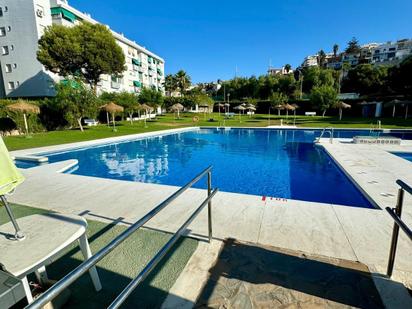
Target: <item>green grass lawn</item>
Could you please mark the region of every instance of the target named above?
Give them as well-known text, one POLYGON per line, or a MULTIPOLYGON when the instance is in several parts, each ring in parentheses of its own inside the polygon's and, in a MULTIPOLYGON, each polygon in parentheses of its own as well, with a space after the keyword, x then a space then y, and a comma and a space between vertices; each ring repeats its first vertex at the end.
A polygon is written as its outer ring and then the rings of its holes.
MULTIPOLYGON (((140 229, 97 264, 99 274, 103 288, 100 292, 96 293, 88 274, 84 275, 70 286, 71 296, 65 308, 85 308, 89 309, 106 308, 125 287, 142 269, 147 263, 170 238, 171 234, 145 229, 140 229)), ((131 308, 159 308, 166 297, 168 292, 176 280, 197 247, 198 241, 190 238, 182 238, 165 257, 146 279, 129 297, 125 305, 131 308)), ((88 220, 88 228, 87 232, 92 252, 96 252, 127 228, 127 226, 102 223, 97 221, 88 220)), ((83 258, 76 244, 67 249, 65 255, 49 266, 47 270, 50 279, 58 280, 81 263, 83 258)), ((47 211, 30 207, 12 205, 13 212, 17 218, 38 213, 47 213, 47 211)), ((9 221, 4 207, 0 207, 0 225, 9 221)))
MULTIPOLYGON (((218 113, 208 114, 199 114, 183 113, 180 119, 176 119, 174 114, 168 114, 160 116, 155 120, 148 121, 146 128, 143 121, 135 122, 131 124, 125 121, 117 123, 117 132, 113 132, 112 128, 102 125, 86 128, 85 132, 76 129, 72 130, 55 131, 33 134, 29 138, 22 136, 5 137, 4 140, 9 150, 14 150, 45 146, 84 141, 117 136, 131 134, 191 126, 223 126, 221 125, 236 127, 242 126, 253 127, 264 127, 269 125, 279 125, 282 118, 284 124, 296 125, 300 127, 325 127, 332 126, 338 128, 371 128, 372 124, 376 124, 376 119, 364 118, 344 118, 340 121, 337 117, 303 116, 297 116, 295 120, 293 116, 285 117, 284 115, 280 117, 273 115, 258 114, 251 117, 244 115, 239 119, 238 115, 231 119, 224 120, 223 113, 220 117, 218 113), (198 122, 193 121, 194 116, 200 117, 198 122), (208 120, 213 118, 213 122, 208 120)), ((412 128, 412 119, 388 118, 381 119, 383 128, 412 128)))

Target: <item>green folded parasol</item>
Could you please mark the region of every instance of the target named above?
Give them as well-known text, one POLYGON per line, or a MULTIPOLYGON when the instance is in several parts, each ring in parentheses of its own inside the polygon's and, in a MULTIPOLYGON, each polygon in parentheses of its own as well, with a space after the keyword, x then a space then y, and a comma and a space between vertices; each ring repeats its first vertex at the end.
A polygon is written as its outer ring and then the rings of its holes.
POLYGON ((24 235, 22 234, 9 206, 5 195, 11 192, 20 184, 24 181, 24 177, 15 166, 1 137, 0 138, 0 199, 3 203, 16 231, 13 237, 15 239, 23 239, 24 235))

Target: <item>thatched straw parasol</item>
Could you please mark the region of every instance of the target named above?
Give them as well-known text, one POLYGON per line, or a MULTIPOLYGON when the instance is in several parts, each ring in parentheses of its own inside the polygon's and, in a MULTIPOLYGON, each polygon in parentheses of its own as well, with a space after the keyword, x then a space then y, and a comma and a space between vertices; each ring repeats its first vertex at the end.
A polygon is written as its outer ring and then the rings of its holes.
POLYGON ((144 103, 145 104, 142 104, 140 105, 141 109, 146 111, 147 112, 145 113, 150 112, 154 110, 154 108, 144 103))
POLYGON ((294 106, 287 103, 285 105, 284 103, 284 108, 286 111, 286 116, 288 119, 288 115, 289 111, 295 111, 295 107, 294 106))
POLYGON ((28 127, 27 118, 27 114, 38 114, 40 113, 40 109, 37 105, 31 104, 21 99, 20 98, 17 102, 9 105, 6 108, 11 111, 22 113, 24 118, 24 122, 26 133, 27 134, 29 134, 28 127))
POLYGON ((251 111, 254 111, 252 112, 256 111, 256 107, 252 104, 248 103, 250 104, 246 104, 245 108, 249 111, 249 117, 252 117, 252 115, 251 111))
POLYGON ((184 107, 182 104, 178 103, 177 103, 173 105, 169 108, 173 111, 181 111, 185 108, 184 107))
POLYGON ((343 109, 351 108, 351 105, 348 104, 342 101, 338 101, 334 106, 334 107, 339 109, 339 120, 341 120, 342 119, 343 109))
POLYGON ((278 116, 280 116, 280 111, 284 109, 284 107, 285 109, 284 104, 278 104, 273 107, 278 110, 278 116))
POLYGON ((408 110, 409 104, 412 104, 412 101, 406 100, 402 101, 397 99, 395 99, 391 101, 386 103, 385 106, 393 106, 392 118, 393 117, 395 117, 396 107, 397 106, 405 106, 405 119, 407 118, 408 114, 408 110))
POLYGON ((139 110, 143 110, 145 114, 143 120, 144 118, 144 127, 147 128, 147 117, 148 119, 147 115, 151 113, 154 109, 153 107, 148 105, 144 103, 143 104, 139 104, 139 110))
POLYGON ((108 113, 112 114, 113 129, 114 131, 116 130, 115 125, 115 114, 119 112, 123 112, 124 110, 124 108, 122 106, 118 105, 113 102, 111 102, 109 103, 104 105, 100 108, 107 112, 108 113))
POLYGON ((296 116, 296 110, 300 108, 299 107, 297 104, 294 103, 290 105, 294 107, 294 116, 296 116))
POLYGON ((184 107, 182 104, 178 103, 175 104, 170 107, 170 110, 174 112, 175 113, 177 113, 177 118, 180 119, 180 111, 183 111, 184 107))
POLYGON ((233 108, 236 110, 239 110, 239 119, 241 123, 241 112, 245 111, 247 108, 242 105, 239 105, 233 108))
POLYGON ((247 109, 247 108, 241 105, 239 105, 233 108, 236 110, 243 111, 247 109))

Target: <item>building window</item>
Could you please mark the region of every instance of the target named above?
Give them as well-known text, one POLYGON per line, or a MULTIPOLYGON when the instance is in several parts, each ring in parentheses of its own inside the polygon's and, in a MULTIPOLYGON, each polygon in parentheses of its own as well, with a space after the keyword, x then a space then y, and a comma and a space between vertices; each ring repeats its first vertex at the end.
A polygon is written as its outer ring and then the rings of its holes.
POLYGON ((15 62, 13 65, 13 69, 16 69, 17 68, 17 64, 15 62))
POLYGON ((9 53, 9 47, 7 46, 3 46, 2 49, 2 55, 8 55, 9 53))
POLYGON ((11 31, 11 27, 9 26, 7 26, 7 32, 10 32, 11 31))
POLYGON ((10 90, 14 90, 15 88, 15 83, 11 81, 12 82, 8 82, 8 89, 10 90))
POLYGON ((0 27, 0 36, 2 37, 6 36, 6 31, 5 27, 0 27))
POLYGON ((13 51, 14 49, 14 45, 10 45, 10 50, 13 51))
POLYGON ((8 7, 6 5, 4 8, 4 12, 8 12, 8 7))
POLYGON ((0 17, 4 16, 3 15, 3 10, 0 6, 0 17))
POLYGON ((12 65, 11 64, 7 64, 6 63, 5 68, 6 73, 8 73, 12 72, 12 65))

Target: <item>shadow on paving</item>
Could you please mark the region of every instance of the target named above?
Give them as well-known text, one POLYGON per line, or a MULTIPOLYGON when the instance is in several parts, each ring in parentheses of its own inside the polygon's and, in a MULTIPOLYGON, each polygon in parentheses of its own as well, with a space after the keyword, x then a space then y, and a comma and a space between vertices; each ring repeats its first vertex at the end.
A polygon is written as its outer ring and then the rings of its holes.
POLYGON ((232 239, 227 239, 214 267, 210 269, 210 277, 199 297, 195 307, 222 308, 249 308, 292 307, 309 306, 335 308, 340 308, 351 306, 362 308, 384 308, 383 304, 369 272, 367 267, 360 263, 320 257, 308 257, 301 253, 281 250, 271 247, 257 246, 238 242, 232 239))

